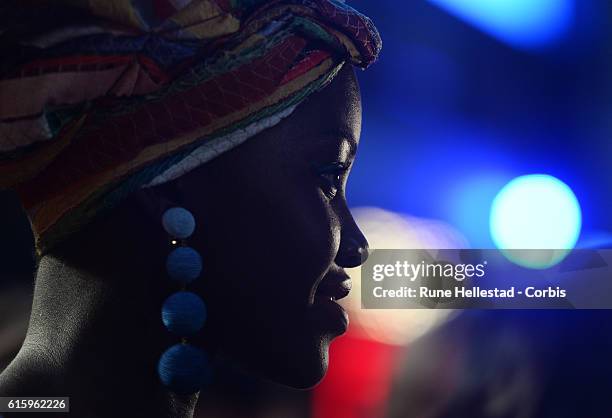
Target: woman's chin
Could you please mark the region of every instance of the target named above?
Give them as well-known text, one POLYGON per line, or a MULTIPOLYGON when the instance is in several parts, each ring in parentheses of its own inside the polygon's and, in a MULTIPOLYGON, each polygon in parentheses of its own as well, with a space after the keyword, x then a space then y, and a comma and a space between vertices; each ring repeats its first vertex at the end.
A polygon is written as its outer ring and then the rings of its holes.
POLYGON ((304 389, 309 389, 317 385, 324 377, 327 371, 327 359, 323 363, 316 365, 319 367, 297 367, 291 370, 284 371, 283 373, 271 379, 275 382, 292 388, 306 390, 304 389))
POLYGON ((324 377, 328 368, 329 358, 328 356, 329 342, 325 341, 309 352, 302 352, 300 356, 297 356, 292 359, 288 357, 284 365, 277 368, 273 380, 281 384, 298 389, 308 389, 318 384, 324 377))

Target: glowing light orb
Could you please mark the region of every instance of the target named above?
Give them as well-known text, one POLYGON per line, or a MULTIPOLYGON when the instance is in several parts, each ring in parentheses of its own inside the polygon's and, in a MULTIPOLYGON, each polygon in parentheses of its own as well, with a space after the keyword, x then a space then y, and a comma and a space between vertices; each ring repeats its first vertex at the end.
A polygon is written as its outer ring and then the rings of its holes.
POLYGON ((575 245, 580 234, 582 217, 579 203, 574 193, 565 183, 550 175, 537 174, 517 177, 504 186, 496 196, 491 207, 489 223, 491 236, 495 244, 511 261, 526 267, 544 269, 559 263, 575 245))
POLYGON ((565 36, 574 21, 575 5, 575 0, 428 0, 432 3, 488 34, 508 44, 521 49, 537 49, 556 43, 565 36))

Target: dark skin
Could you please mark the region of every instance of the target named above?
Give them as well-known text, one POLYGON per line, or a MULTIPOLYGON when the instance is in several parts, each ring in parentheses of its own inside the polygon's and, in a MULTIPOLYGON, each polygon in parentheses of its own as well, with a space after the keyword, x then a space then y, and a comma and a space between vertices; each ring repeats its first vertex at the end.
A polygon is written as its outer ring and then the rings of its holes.
POLYGON ((345 66, 329 86, 311 96, 285 120, 225 154, 170 183, 136 192, 125 203, 40 259, 28 337, 16 359, 0 377, 0 396, 71 396, 71 411, 79 417, 116 416, 119 409, 124 416, 191 417, 198 395, 176 396, 160 384, 155 368, 162 351, 179 341, 162 326, 159 310, 164 299, 179 288, 165 274, 164 261, 172 246, 160 222, 162 213, 171 206, 182 206, 193 212, 198 227, 187 243, 203 255, 204 274, 187 289, 203 297, 208 307, 209 318, 203 331, 189 342, 217 357, 225 358, 252 373, 299 389, 314 386, 326 373, 328 347, 331 340, 346 331, 343 325, 332 321, 313 305, 320 283, 346 278, 343 268, 359 266, 367 255, 367 242, 350 214, 343 190, 355 155, 361 128, 361 105, 358 86, 352 68, 345 66))

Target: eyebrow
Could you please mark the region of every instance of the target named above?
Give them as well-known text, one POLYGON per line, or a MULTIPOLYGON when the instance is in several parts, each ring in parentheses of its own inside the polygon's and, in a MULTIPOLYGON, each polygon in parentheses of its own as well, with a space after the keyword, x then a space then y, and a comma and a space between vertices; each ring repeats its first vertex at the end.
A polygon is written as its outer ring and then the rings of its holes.
POLYGON ((321 133, 322 136, 327 137, 339 138, 348 143, 349 147, 349 157, 355 157, 357 150, 358 144, 357 140, 353 134, 348 130, 342 129, 337 130, 327 131, 321 133))

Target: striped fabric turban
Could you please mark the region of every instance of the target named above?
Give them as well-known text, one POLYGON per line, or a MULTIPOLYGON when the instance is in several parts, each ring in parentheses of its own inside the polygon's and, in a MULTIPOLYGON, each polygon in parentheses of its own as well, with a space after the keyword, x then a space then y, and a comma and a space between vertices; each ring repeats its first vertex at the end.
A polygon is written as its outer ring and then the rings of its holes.
POLYGON ((328 84, 345 62, 364 68, 375 60, 381 48, 380 37, 370 20, 338 0, 4 0, 0 10, 0 188, 15 189, 30 219, 39 253, 83 227, 104 209, 111 208, 136 189, 168 182, 286 118, 306 96, 328 84))

